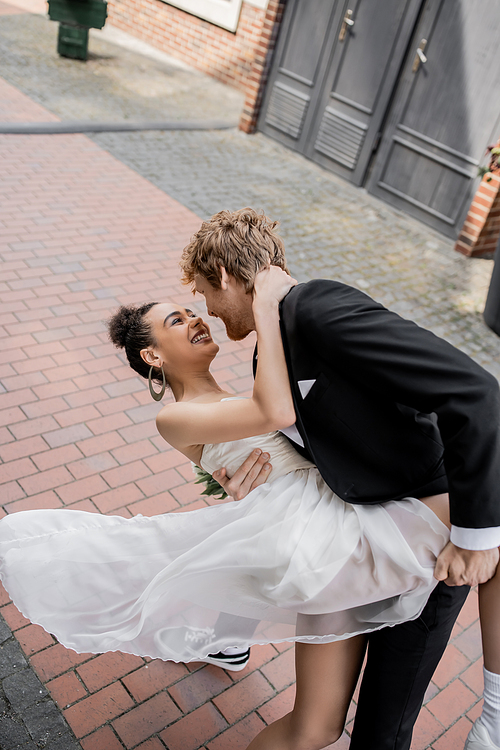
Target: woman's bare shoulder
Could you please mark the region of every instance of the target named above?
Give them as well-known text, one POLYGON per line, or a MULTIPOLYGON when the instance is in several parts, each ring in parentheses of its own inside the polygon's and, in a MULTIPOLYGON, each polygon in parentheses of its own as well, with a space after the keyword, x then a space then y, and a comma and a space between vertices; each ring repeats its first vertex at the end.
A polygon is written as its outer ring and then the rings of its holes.
POLYGON ((172 402, 167 404, 161 409, 156 418, 156 425, 161 434, 170 442, 170 439, 180 438, 182 443, 183 434, 188 427, 194 427, 197 423, 202 422, 207 418, 216 418, 220 408, 220 403, 222 399, 220 397, 200 400, 194 400, 172 402))
POLYGON ((156 418, 156 425, 159 433, 171 446, 180 452, 192 461, 199 463, 203 446, 199 444, 187 444, 185 437, 186 420, 190 421, 196 418, 196 409, 193 414, 192 402, 173 402, 164 406, 158 414, 156 418))
POLYGON ((175 425, 186 416, 189 411, 192 411, 191 402, 183 402, 172 402, 164 405, 157 415, 156 418, 156 425, 161 432, 160 427, 165 430, 175 428, 175 425))

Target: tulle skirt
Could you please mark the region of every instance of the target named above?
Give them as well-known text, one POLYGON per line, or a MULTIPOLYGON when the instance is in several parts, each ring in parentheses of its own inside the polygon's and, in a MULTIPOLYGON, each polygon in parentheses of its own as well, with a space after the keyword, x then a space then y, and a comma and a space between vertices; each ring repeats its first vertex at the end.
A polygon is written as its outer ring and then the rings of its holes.
POLYGON ((244 499, 188 512, 127 519, 65 509, 27 511, 8 516, 0 521, 0 576, 11 598, 24 615, 54 635, 64 645, 80 653, 118 651, 187 663, 228 647, 289 641, 324 643, 372 631, 418 617, 436 583, 433 574, 435 560, 450 534, 433 512, 415 498, 373 506, 349 506, 332 493, 315 468, 294 471, 253 491, 244 499))

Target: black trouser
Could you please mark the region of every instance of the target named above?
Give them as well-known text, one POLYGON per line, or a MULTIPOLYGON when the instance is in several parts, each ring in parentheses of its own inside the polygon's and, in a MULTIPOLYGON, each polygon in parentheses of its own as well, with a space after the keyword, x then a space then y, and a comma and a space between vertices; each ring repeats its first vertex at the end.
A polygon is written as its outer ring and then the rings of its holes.
POLYGON ((447 645, 452 629, 469 591, 469 586, 450 587, 440 582, 433 592, 422 614, 417 620, 377 631, 369 636, 368 657, 363 677, 350 746, 350 750, 409 750, 414 725, 421 707, 426 689, 447 645))

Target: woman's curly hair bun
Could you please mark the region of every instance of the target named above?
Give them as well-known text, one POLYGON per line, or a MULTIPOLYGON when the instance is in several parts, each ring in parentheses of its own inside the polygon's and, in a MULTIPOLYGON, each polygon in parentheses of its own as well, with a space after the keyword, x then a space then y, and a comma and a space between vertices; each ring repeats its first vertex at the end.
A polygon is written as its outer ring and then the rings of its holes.
MULTIPOLYGON (((156 344, 150 323, 145 316, 158 303, 152 302, 140 306, 128 305, 121 306, 107 323, 109 338, 116 347, 125 349, 126 356, 131 367, 144 378, 148 378, 150 366, 141 358, 140 351, 156 344)), ((159 375, 155 370, 154 380, 161 382, 159 375)))
POLYGON ((133 328, 135 328, 142 318, 138 308, 132 305, 120 307, 116 314, 112 317, 108 324, 109 337, 113 344, 118 348, 125 348, 129 334, 133 328))

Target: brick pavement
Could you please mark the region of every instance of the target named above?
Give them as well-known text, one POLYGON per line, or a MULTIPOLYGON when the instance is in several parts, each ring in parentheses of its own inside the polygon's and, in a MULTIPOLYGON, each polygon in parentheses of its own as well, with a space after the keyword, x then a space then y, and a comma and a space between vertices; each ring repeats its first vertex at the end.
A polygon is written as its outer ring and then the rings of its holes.
MULTIPOLYGON (((209 133, 194 139, 179 134, 171 172, 159 170, 163 191, 84 136, 0 136, 2 215, 0 221, 2 252, 0 333, 6 357, 0 366, 0 474, 3 514, 36 507, 68 507, 127 516, 188 509, 202 505, 188 462, 163 443, 154 431, 154 405, 142 380, 134 376, 106 339, 103 321, 119 303, 153 298, 194 301, 178 284, 177 255, 200 219, 166 193, 197 203, 199 215, 207 213, 216 199, 226 206, 222 193, 201 195, 203 189, 223 182, 225 143, 230 157, 255 158, 247 184, 238 188, 234 170, 228 183, 239 190, 230 202, 257 195, 258 182, 275 167, 287 196, 267 190, 267 208, 283 201, 286 229, 291 240, 292 269, 307 276, 305 254, 309 250, 314 273, 328 277, 341 262, 344 280, 371 285, 369 291, 439 329, 497 373, 498 339, 482 327, 478 312, 484 294, 487 260, 470 265, 451 253, 449 242, 325 174, 306 161, 267 142, 233 133, 218 141, 209 133), (206 150, 215 143, 217 156, 199 174, 201 186, 191 199, 193 155, 186 156, 193 144, 206 150), (307 219, 293 241, 292 207, 298 215, 304 194, 309 202, 307 219), (166 187, 183 155, 186 159, 185 179, 166 187), (333 220, 341 227, 333 248, 327 235, 333 220), (376 236, 366 228, 375 222, 379 228, 376 236), (351 221, 356 211, 364 223, 351 221)), ((11 729, 11 748, 44 746, 41 731, 52 733, 45 747, 56 750, 116 750, 126 748, 146 750, 240 750, 262 726, 285 713, 293 700, 292 650, 282 646, 253 648, 250 666, 236 675, 208 666, 185 666, 118 654, 78 655, 63 648, 37 626, 26 621, 4 595, 0 612, 16 639, 0 627, 0 676, 7 713, 0 725, 11 729), (23 746, 16 738, 17 727, 24 727, 23 746), (41 730, 32 717, 46 717, 41 730), (51 698, 60 710, 48 708, 51 698)), ((476 593, 472 593, 455 629, 452 643, 432 682, 416 731, 412 750, 459 748, 480 707, 481 679, 476 593)), ((223 343, 216 376, 228 390, 243 394, 249 387, 250 343, 224 343, 220 324, 213 331, 223 343)), ((10 85, 0 81, 1 119, 48 121, 52 115, 10 85)), ((143 144, 157 143, 162 155, 174 142, 167 133, 143 144)), ((334 747, 344 750, 349 746, 346 734, 334 747)), ((123 162, 138 158, 126 152, 122 141, 123 162)))

